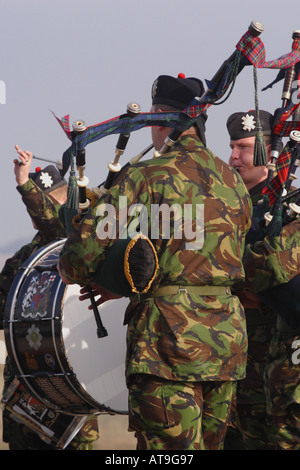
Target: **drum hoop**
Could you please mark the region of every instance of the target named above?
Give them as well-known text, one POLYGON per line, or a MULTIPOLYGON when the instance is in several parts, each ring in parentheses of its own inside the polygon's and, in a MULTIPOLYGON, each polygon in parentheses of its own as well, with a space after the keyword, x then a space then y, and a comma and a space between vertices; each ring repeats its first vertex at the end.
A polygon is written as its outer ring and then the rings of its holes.
MULTIPOLYGON (((86 409, 84 413, 67 409, 63 409, 46 398, 42 397, 30 383, 31 382, 27 379, 33 377, 29 374, 25 374, 18 359, 17 351, 15 345, 12 312, 15 311, 16 302, 21 288, 26 277, 39 261, 42 258, 49 252, 65 243, 66 238, 62 238, 48 244, 40 248, 32 257, 31 262, 25 262, 23 266, 22 272, 14 289, 10 304, 10 311, 9 320, 5 320, 9 325, 9 345, 11 349, 14 361, 19 373, 18 377, 23 380, 27 390, 43 404, 56 411, 72 415, 86 415, 86 409)), ((68 372, 62 362, 61 357, 58 351, 58 346, 56 341, 55 328, 57 317, 55 314, 55 308, 58 295, 60 294, 63 282, 60 278, 56 291, 52 308, 50 322, 51 320, 51 326, 52 342, 58 363, 60 367, 61 371, 58 375, 63 376, 66 381, 73 391, 85 402, 87 406, 92 406, 94 414, 99 414, 105 412, 115 414, 127 414, 127 412, 120 411, 116 411, 100 403, 91 396, 88 393, 77 379, 76 374, 72 374, 72 368, 69 364, 69 370, 68 372)), ((65 357, 68 364, 69 363, 64 343, 62 343, 65 357)), ((67 289, 66 285, 62 296, 65 296, 67 289)), ((49 270, 52 268, 49 265, 49 270)))
MULTIPOLYGON (((10 313, 9 324, 9 329, 10 347, 12 350, 13 358, 19 372, 19 376, 25 382, 28 389, 40 402, 50 407, 56 411, 61 411, 60 408, 41 397, 31 385, 27 378, 29 375, 24 373, 22 368, 18 359, 17 352, 15 346, 13 326, 14 321, 11 317, 11 313, 10 313)), ((14 293, 11 302, 10 312, 12 312, 15 308, 17 296, 27 274, 32 268, 36 262, 44 256, 49 250, 50 244, 41 247, 39 252, 35 253, 31 260, 23 269, 23 271, 14 290, 14 293)), ((60 239, 56 241, 51 243, 51 247, 54 248, 64 243, 66 239, 60 239)))
POLYGON ((81 416, 75 416, 72 422, 72 423, 66 430, 59 440, 57 445, 62 449, 64 450, 70 443, 85 423, 87 419, 87 415, 83 415, 81 416))
MULTIPOLYGON (((43 424, 43 421, 39 422, 35 417, 26 412, 26 410, 19 406, 19 409, 16 409, 14 404, 11 403, 11 399, 14 395, 20 384, 21 384, 19 380, 15 378, 12 384, 10 385, 11 389, 6 391, 6 396, 2 398, 1 402, 4 406, 6 410, 28 427, 40 436, 50 440, 58 448, 64 450, 77 434, 86 421, 88 417, 87 415, 79 415, 73 416, 72 420, 61 435, 56 438, 52 432, 52 427, 49 428, 43 424)), ((60 416, 64 413, 58 412, 60 416)))

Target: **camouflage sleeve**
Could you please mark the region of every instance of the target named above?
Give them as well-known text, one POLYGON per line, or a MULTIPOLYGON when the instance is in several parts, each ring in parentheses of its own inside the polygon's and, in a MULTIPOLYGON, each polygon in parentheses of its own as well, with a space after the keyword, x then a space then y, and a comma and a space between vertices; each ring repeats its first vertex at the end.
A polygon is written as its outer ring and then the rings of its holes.
POLYGON ((122 223, 122 218, 124 214, 128 214, 129 207, 134 203, 136 208, 140 204, 144 205, 149 197, 149 193, 146 182, 141 172, 137 169, 129 169, 122 177, 120 181, 116 180, 116 182, 108 194, 102 197, 80 224, 78 228, 69 233, 68 238, 60 254, 59 264, 62 275, 70 281, 81 285, 88 284, 94 281, 96 272, 105 258, 106 251, 112 246, 116 239, 122 237, 133 220, 136 216, 126 217, 122 223), (120 228, 122 224, 123 230, 120 228))
POLYGON ((263 241, 259 241, 251 245, 246 245, 245 254, 243 260, 246 276, 245 288, 250 289, 257 293, 287 282, 299 273, 300 261, 300 220, 298 219, 283 227, 280 236, 272 237, 267 236, 263 241))
POLYGON ((16 188, 18 190, 27 209, 28 213, 34 222, 37 229, 47 241, 52 241, 53 239, 65 236, 65 228, 59 217, 59 210, 61 206, 54 198, 44 192, 30 179, 23 185, 16 188))

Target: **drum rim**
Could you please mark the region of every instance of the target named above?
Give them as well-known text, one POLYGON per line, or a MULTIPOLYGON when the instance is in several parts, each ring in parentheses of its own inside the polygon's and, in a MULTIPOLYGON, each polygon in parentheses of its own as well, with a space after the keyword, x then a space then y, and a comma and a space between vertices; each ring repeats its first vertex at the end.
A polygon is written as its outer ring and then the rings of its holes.
POLYGON ((41 397, 32 387, 30 383, 26 378, 29 374, 25 374, 21 366, 18 358, 14 339, 13 330, 14 319, 12 318, 16 303, 17 298, 25 277, 35 263, 49 251, 50 245, 55 248, 64 242, 67 239, 60 239, 42 247, 30 256, 26 262, 22 266, 22 272, 19 277, 16 276, 11 286, 8 296, 5 308, 4 320, 4 324, 8 324, 8 334, 4 328, 6 346, 9 345, 8 351, 11 348, 14 363, 17 367, 19 373, 18 376, 26 385, 31 393, 42 403, 50 407, 56 411, 61 411, 57 406, 41 397), (13 292, 12 298, 8 301, 11 292, 13 292), (9 341, 7 341, 7 336, 9 337, 9 341), (9 319, 5 318, 9 315, 9 319))
MULTIPOLYGON (((18 277, 16 276, 10 290, 13 294, 10 298, 10 302, 6 302, 4 322, 9 327, 5 329, 5 337, 9 336, 9 340, 5 342, 9 344, 9 348, 12 352, 13 360, 18 370, 18 378, 24 382, 24 385, 33 396, 43 404, 58 412, 74 415, 86 415, 90 413, 99 414, 103 413, 127 415, 128 411, 119 410, 113 409, 98 401, 89 394, 78 380, 68 359, 63 341, 58 345, 63 348, 64 355, 64 359, 68 365, 68 371, 66 371, 66 366, 62 363, 62 359, 58 350, 57 337, 55 330, 57 319, 55 315, 55 307, 57 298, 60 293, 64 283, 60 280, 57 286, 51 312, 51 318, 47 319, 51 322, 52 343, 61 372, 57 376, 63 376, 72 390, 77 396, 83 400, 84 404, 89 410, 80 411, 76 406, 72 407, 64 408, 51 401, 41 396, 33 387, 28 379, 35 376, 25 373, 19 361, 15 342, 14 327, 14 313, 19 293, 29 271, 49 252, 65 243, 66 238, 60 238, 42 247, 30 256, 26 262, 22 265, 22 272, 18 277)), ((63 297, 67 290, 67 285, 64 285, 63 297)))

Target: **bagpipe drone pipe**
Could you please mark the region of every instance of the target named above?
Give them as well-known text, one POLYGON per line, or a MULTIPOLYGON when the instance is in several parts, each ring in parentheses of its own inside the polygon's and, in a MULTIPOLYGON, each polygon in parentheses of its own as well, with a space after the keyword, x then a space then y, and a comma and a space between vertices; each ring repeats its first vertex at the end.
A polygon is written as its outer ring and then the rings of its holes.
MULTIPOLYGON (((281 229, 298 218, 300 213, 300 188, 290 190, 292 182, 295 180, 295 171, 299 165, 300 161, 300 131, 294 130, 291 131, 289 140, 283 150, 279 155, 277 163, 277 169, 285 157, 288 163, 286 170, 287 177, 283 177, 285 182, 282 186, 278 177, 278 173, 270 182, 265 191, 263 197, 263 202, 255 206, 253 210, 253 222, 251 228, 246 237, 246 243, 252 244, 267 237, 280 237, 281 229)), ((259 292, 258 294, 262 301, 274 311, 278 313, 289 327, 293 329, 300 327, 300 272, 288 282, 279 285, 270 289, 259 292)))

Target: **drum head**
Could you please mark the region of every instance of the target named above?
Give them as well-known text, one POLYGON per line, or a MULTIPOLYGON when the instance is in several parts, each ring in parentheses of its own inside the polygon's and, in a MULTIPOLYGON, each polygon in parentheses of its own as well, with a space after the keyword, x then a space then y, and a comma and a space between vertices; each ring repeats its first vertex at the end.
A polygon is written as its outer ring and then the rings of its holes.
POLYGON ((128 396, 125 379, 126 333, 126 328, 123 324, 124 313, 129 300, 124 298, 106 302, 99 307, 101 319, 108 333, 106 337, 98 338, 96 323, 93 312, 88 309, 90 301, 79 301, 78 297, 80 289, 79 285, 68 285, 63 306, 62 332, 66 355, 80 385, 99 403, 117 412, 128 412, 128 396))

